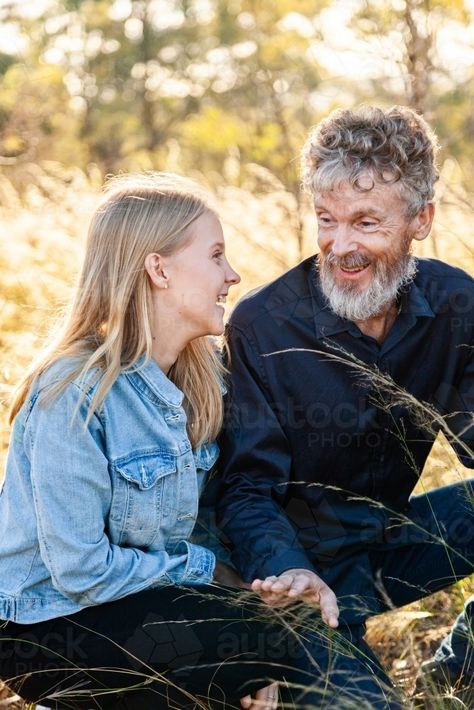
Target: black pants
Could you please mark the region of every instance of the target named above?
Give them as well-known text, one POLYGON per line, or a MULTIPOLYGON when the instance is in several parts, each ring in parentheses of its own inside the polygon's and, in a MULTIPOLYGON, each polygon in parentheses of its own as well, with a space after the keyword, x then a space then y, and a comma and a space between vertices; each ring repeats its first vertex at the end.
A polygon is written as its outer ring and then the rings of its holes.
POLYGON ((411 501, 414 514, 410 523, 393 530, 387 543, 374 550, 371 555, 373 571, 379 582, 379 594, 383 608, 399 607, 422 598, 472 574, 474 570, 474 479, 432 490, 426 494, 413 497, 411 501))
MULTIPOLYGON (((293 708, 350 707, 380 709, 401 707, 381 666, 363 639, 364 624, 350 627, 342 624, 336 633, 322 626, 318 614, 304 605, 281 612, 263 606, 250 594, 245 602, 231 590, 209 586, 192 589, 169 587, 146 591, 99 607, 89 608, 71 616, 29 626, 7 623, 1 631, 0 676, 24 698, 34 700, 50 697, 41 703, 55 708, 52 698, 58 697, 58 707, 142 710, 171 707, 194 708, 196 698, 204 699, 204 706, 221 709, 240 708, 239 698, 276 679, 284 681, 282 688, 283 701, 293 708)), ((379 597, 379 608, 397 607, 421 598, 474 572, 474 523, 472 489, 464 483, 435 490, 413 500, 414 521, 393 531, 389 540, 371 551, 375 598, 379 597)))
MULTIPOLYGON (((370 685, 366 690, 370 694, 377 672, 371 658, 367 666, 366 650, 359 652, 360 638, 353 637, 350 629, 344 629, 344 635, 331 633, 319 620, 319 615, 305 607, 276 611, 262 605, 256 596, 213 586, 186 589, 171 586, 142 592, 111 603, 89 608, 70 616, 30 625, 7 622, 0 631, 0 676, 24 698, 55 708, 113 708, 117 710, 156 710, 160 708, 195 708, 197 699, 201 699, 206 707, 222 709, 240 708, 239 698, 277 679, 283 681, 280 695, 289 708, 320 707, 322 668, 331 665, 331 679, 350 694, 353 690, 344 659, 360 653, 364 674, 370 685)), ((390 694, 388 681, 382 672, 376 683, 378 697, 383 685, 390 694)), ((357 678, 355 688, 367 681, 357 678)))

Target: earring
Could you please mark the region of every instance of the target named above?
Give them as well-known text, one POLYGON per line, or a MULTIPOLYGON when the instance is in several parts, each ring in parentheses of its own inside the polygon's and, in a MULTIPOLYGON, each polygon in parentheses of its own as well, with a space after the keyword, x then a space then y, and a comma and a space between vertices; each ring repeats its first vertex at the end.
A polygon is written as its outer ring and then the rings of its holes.
POLYGON ((164 286, 165 289, 168 289, 168 283, 165 283, 164 286))

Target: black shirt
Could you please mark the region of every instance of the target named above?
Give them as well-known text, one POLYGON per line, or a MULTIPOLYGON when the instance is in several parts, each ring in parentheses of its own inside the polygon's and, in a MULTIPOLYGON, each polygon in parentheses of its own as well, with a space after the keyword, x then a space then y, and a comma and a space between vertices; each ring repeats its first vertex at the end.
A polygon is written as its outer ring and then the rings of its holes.
POLYGON ((314 569, 339 596, 373 596, 373 578, 367 551, 388 542, 400 515, 409 514, 409 498, 440 428, 446 432, 463 464, 474 467, 470 451, 474 438, 474 366, 472 348, 474 324, 474 280, 466 273, 435 260, 419 259, 417 276, 400 296, 400 311, 383 344, 363 334, 355 324, 332 314, 320 289, 315 257, 311 257, 279 278, 244 298, 234 310, 228 329, 231 375, 225 427, 221 440, 223 481, 218 509, 222 530, 234 547, 233 559, 246 582, 294 568, 314 569))

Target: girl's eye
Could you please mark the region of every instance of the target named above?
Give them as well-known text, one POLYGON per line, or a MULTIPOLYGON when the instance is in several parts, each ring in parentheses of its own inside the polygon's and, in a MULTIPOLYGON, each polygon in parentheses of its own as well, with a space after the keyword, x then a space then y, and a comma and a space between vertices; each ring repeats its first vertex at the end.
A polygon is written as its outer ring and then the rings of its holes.
POLYGON ((219 251, 220 252, 216 252, 213 256, 214 259, 218 259, 222 258, 223 254, 223 252, 219 251))

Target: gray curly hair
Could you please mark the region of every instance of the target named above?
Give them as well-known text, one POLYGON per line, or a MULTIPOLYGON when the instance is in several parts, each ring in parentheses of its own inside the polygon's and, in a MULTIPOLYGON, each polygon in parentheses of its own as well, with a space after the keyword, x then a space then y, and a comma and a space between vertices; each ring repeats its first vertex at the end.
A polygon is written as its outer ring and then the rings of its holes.
POLYGON ((356 189, 362 191, 371 190, 375 183, 399 183, 401 196, 407 202, 407 213, 412 217, 434 197, 434 185, 439 175, 435 161, 439 143, 434 133, 422 117, 407 107, 397 106, 387 109, 369 106, 363 106, 354 110, 339 109, 333 112, 310 132, 302 153, 302 179, 304 189, 312 194, 325 192, 344 182, 348 182, 356 189), (360 186, 360 177, 369 174, 374 182, 370 188, 360 186))

